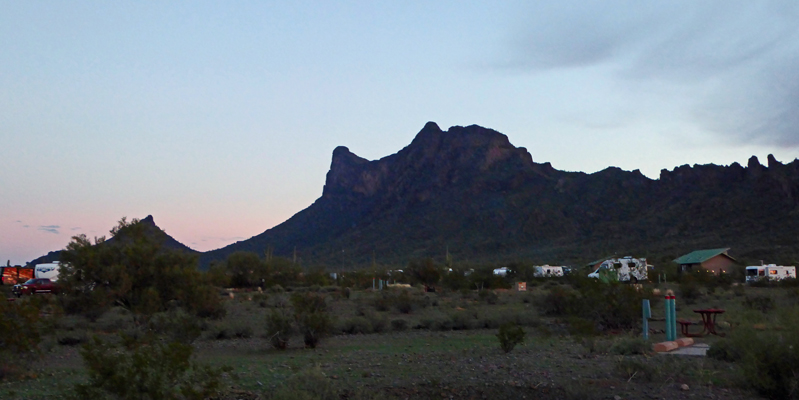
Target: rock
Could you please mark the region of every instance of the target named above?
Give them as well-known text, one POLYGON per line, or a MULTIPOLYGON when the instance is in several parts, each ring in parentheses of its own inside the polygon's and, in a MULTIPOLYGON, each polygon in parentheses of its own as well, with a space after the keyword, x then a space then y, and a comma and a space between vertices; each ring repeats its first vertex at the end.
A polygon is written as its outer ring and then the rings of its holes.
POLYGON ((686 384, 681 384, 680 386, 680 390, 684 391, 688 391, 689 390, 689 386, 686 384))
POLYGON ((613 399, 616 400, 622 400, 622 397, 618 395, 614 395, 613 399))

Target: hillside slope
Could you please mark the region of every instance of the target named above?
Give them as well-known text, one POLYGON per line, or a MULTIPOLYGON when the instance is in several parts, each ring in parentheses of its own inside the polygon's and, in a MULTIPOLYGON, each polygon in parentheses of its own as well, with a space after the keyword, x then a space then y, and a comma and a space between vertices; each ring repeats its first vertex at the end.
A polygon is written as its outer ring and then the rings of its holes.
POLYGON ((745 168, 737 163, 727 167, 713 165, 685 166, 662 171, 659 179, 651 180, 637 171, 628 172, 612 167, 593 174, 557 171, 548 163, 535 163, 525 148, 515 148, 504 134, 477 126, 453 127, 443 132, 435 123, 428 123, 408 146, 397 153, 375 161, 364 160, 343 147, 335 148, 321 198, 283 223, 252 238, 201 255, 201 268, 236 251, 252 251, 262 255, 269 247, 275 255, 291 256, 295 251, 305 264, 321 263, 333 266, 350 266, 370 263, 401 264, 418 257, 442 257, 447 250, 456 260, 497 261, 523 258, 542 263, 581 262, 608 254, 635 254, 656 258, 675 257, 698 248, 733 247, 732 254, 744 259, 762 259, 785 263, 799 259, 796 239, 799 235, 799 161, 783 165, 770 156, 765 167, 753 156, 745 168))

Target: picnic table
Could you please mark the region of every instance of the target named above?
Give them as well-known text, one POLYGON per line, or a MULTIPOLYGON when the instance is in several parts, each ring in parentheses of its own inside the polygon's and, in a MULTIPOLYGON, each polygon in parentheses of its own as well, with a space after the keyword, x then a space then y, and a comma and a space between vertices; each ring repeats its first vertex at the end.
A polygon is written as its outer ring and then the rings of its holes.
POLYGON ((693 334, 689 333, 688 328, 691 325, 697 325, 701 323, 695 322, 680 319, 677 321, 681 326, 681 331, 684 336, 689 337, 696 337, 703 336, 707 334, 711 334, 719 336, 724 336, 724 333, 718 333, 715 328, 716 326, 716 316, 725 312, 723 309, 715 309, 712 308, 708 309, 699 309, 692 311, 701 315, 703 328, 701 332, 697 334, 693 334))

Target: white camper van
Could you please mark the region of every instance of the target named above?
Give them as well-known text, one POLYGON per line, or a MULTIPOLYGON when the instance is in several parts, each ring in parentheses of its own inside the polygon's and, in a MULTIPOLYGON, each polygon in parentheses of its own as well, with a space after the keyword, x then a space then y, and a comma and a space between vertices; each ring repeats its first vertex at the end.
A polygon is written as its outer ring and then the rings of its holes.
POLYGON ((600 263, 593 273, 589 274, 588 277, 598 279, 602 278, 624 282, 638 283, 640 281, 646 281, 648 278, 648 270, 649 266, 645 258, 637 259, 630 256, 616 259, 608 259, 600 263))
POLYGON ((767 279, 770 281, 777 281, 791 278, 796 279, 796 266, 778 266, 774 264, 767 264, 769 265, 753 266, 746 266, 746 282, 749 283, 763 279, 767 279))
POLYGON ((38 279, 50 279, 50 281, 55 282, 58 280, 59 270, 59 263, 58 261, 51 263, 36 264, 35 268, 34 276, 38 279))
POLYGON ((561 277, 565 274, 562 266, 556 266, 545 265, 541 266, 534 266, 534 277, 561 277))

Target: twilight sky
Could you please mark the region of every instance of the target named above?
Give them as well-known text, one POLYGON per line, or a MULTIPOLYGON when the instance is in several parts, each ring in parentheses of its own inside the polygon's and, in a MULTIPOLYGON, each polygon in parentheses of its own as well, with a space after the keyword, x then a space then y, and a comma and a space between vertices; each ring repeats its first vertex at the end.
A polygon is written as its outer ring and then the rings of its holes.
POLYGON ((69 2, 0 0, 0 259, 17 265, 66 246, 72 235, 104 236, 122 216, 142 218, 149 214, 174 238, 200 251, 215 249, 260 233, 310 205, 321 193, 333 149, 340 144, 366 159, 380 159, 405 147, 428 120, 443 127, 477 124, 506 133, 514 145, 527 147, 536 162, 551 162, 556 169, 594 173, 611 165, 657 178, 660 170, 687 164, 744 164, 752 154, 764 161, 770 153, 783 163, 794 160, 799 152, 799 4, 795 1, 469 1, 251 1, 69 2))

